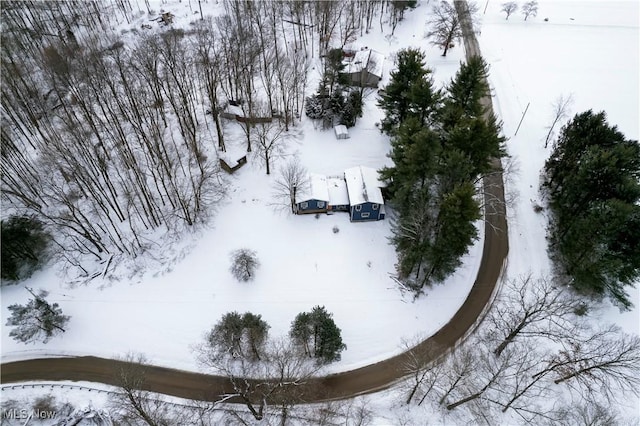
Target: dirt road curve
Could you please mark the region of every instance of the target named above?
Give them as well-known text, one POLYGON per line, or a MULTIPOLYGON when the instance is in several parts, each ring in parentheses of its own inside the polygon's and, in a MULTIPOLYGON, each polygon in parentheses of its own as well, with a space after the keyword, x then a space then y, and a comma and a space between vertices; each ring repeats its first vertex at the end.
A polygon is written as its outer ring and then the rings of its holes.
MULTIPOLYGON (((476 280, 467 298, 460 309, 446 325, 431 337, 420 344, 415 350, 431 348, 431 356, 436 357, 452 347, 471 330, 491 298, 508 252, 507 225, 505 215, 503 182, 500 163, 497 159, 494 164, 498 172, 485 178, 483 184, 488 200, 495 200, 486 210, 486 224, 482 259, 476 280)), ((1 384, 38 380, 55 381, 64 380, 97 382, 117 386, 116 373, 123 365, 122 361, 92 357, 75 357, 28 360, 1 364, 0 379, 1 384)), ((404 353, 384 361, 354 370, 315 379, 308 385, 324 390, 322 399, 337 399, 368 393, 387 388, 403 376, 402 366, 409 353, 404 353)), ((228 381, 224 377, 200 374, 166 368, 151 366, 146 373, 146 390, 185 398, 215 401, 220 394, 230 392, 228 381)), ((462 22, 465 35, 465 48, 467 57, 480 54, 477 41, 470 28, 466 1, 454 1, 462 22)), ((488 97, 483 101, 490 109, 492 100, 488 97)))

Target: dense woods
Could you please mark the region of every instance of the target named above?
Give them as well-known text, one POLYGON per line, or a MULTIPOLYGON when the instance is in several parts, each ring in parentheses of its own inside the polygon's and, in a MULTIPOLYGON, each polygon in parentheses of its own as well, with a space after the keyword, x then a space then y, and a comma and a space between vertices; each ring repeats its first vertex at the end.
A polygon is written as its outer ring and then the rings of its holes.
POLYGON ((158 235, 175 235, 207 220, 216 202, 225 194, 216 154, 226 150, 223 118, 220 113, 233 101, 249 119, 243 126, 247 152, 256 149, 269 172, 283 134, 299 120, 304 104, 309 59, 325 55, 333 45, 343 46, 373 27, 375 15, 395 26, 412 2, 397 1, 331 2, 267 1, 260 2, 224 1, 218 17, 196 16, 187 30, 172 28, 171 17, 159 16, 145 1, 146 11, 138 10, 142 5, 125 0, 101 2, 7 1, 2 6, 2 197, 7 211, 36 218, 52 236, 54 251, 87 278, 95 275, 115 257, 134 258, 156 246, 158 235), (271 126, 253 126, 250 117, 275 117, 271 126), (140 21, 154 24, 132 25, 140 21))

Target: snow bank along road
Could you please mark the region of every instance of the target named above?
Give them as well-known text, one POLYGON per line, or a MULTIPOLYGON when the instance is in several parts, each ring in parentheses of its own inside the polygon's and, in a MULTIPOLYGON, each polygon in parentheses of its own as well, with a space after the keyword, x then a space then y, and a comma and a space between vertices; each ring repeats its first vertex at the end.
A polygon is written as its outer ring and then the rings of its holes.
MULTIPOLYGON (((461 307, 444 327, 410 351, 380 362, 357 369, 311 380, 308 384, 313 391, 307 394, 312 398, 307 402, 345 398, 373 392, 387 388, 403 376, 403 365, 411 356, 412 352, 427 354, 434 359, 448 351, 473 328, 486 306, 490 302, 508 252, 508 239, 501 163, 497 158, 494 162, 495 172, 485 177, 483 183, 485 194, 485 234, 482 258, 475 282, 467 298, 461 307)), ((49 381, 67 380, 96 382, 118 386, 118 372, 126 364, 121 361, 87 356, 81 357, 35 359, 1 364, 0 383, 9 383, 44 380, 49 381)), ((146 366, 144 390, 185 398, 212 401, 219 400, 219 395, 233 393, 227 378, 154 366, 146 366)), ((472 30, 466 1, 454 1, 463 26, 466 57, 480 55, 478 43, 472 30)), ((483 101, 491 111, 491 100, 488 95, 483 101)))

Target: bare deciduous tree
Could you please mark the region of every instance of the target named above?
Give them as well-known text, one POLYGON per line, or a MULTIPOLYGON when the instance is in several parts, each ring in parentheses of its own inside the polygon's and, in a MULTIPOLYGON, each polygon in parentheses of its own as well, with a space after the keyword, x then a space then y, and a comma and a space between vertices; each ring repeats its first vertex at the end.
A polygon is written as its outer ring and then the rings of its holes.
POLYGON ((548 132, 545 138, 545 148, 547 148, 550 140, 554 137, 554 130, 557 124, 562 121, 567 119, 570 113, 571 106, 573 102, 573 97, 571 94, 567 96, 562 95, 557 98, 552 105, 553 109, 552 115, 552 119, 550 124, 547 128, 548 132))
POLYGON ((280 167, 278 175, 274 183, 274 196, 278 201, 277 207, 286 207, 290 208, 292 213, 295 213, 295 201, 297 191, 301 191, 305 186, 309 184, 309 176, 307 171, 300 162, 299 158, 295 156, 284 165, 280 167))
POLYGON ((273 160, 282 154, 285 149, 285 144, 289 137, 289 133, 285 129, 284 123, 279 119, 274 118, 269 121, 262 120, 254 125, 254 131, 250 134, 256 148, 256 154, 264 163, 267 175, 271 175, 271 168, 273 160))
MULTIPOLYGON (((601 402, 588 400, 577 404, 572 404, 570 407, 564 406, 554 412, 554 417, 561 419, 563 423, 567 424, 583 426, 615 426, 621 424, 619 417, 619 413, 613 405, 604 406, 601 402)), ((559 424, 557 419, 544 423, 550 426, 559 424)))
MULTIPOLYGON (((223 375, 227 377, 234 392, 223 396, 223 400, 234 398, 240 399, 255 420, 261 420, 269 416, 279 416, 281 424, 286 424, 291 410, 295 405, 313 397, 320 390, 306 386, 307 381, 316 374, 319 368, 312 360, 302 355, 288 340, 278 339, 268 343, 264 355, 261 360, 253 360, 243 357, 222 359, 215 357, 199 356, 199 361, 206 366, 213 368, 223 375)), ((239 420, 242 414, 237 413, 239 420)))
POLYGON ((511 14, 515 12, 518 8, 518 6, 517 2, 513 1, 509 1, 509 2, 502 3, 501 7, 501 11, 505 13, 506 15, 506 19, 507 21, 511 14))
POLYGON ((540 373, 552 371, 555 377, 554 384, 566 383, 585 395, 599 394, 611 402, 615 400, 615 391, 629 392, 637 396, 640 394, 640 336, 623 333, 617 326, 610 326, 595 331, 587 332, 585 336, 571 339, 561 342, 563 348, 549 363, 548 367, 540 373))
POLYGON ((148 361, 144 355, 129 353, 121 360, 125 363, 115 373, 118 380, 118 391, 112 397, 110 401, 114 412, 121 423, 134 425, 142 423, 152 426, 171 425, 171 415, 168 403, 153 397, 149 392, 141 390, 145 387, 145 378, 148 361))
POLYGON ((436 346, 417 345, 421 340, 417 338, 412 341, 404 341, 402 345, 406 355, 402 367, 403 372, 407 377, 407 394, 406 404, 410 404, 415 398, 420 398, 418 405, 421 405, 434 388, 443 371, 444 359, 439 357, 443 349, 436 346))
POLYGON ((524 20, 526 21, 530 16, 535 17, 537 16, 538 8, 538 3, 536 0, 533 0, 525 2, 521 9, 521 11, 524 16, 524 20))
POLYGON ((585 305, 565 288, 555 285, 550 278, 544 278, 534 279, 530 273, 507 282, 500 296, 490 312, 487 319, 492 326, 489 332, 497 345, 493 351, 496 356, 500 356, 507 346, 513 343, 516 339, 528 337, 543 337, 556 341, 569 337, 575 334, 577 330, 577 318, 576 313, 585 305))
MULTIPOLYGON (((442 56, 446 56, 449 49, 453 47, 454 43, 462 38, 462 33, 461 24, 456 10, 450 2, 444 0, 434 6, 432 11, 432 15, 427 22, 428 29, 424 37, 432 39, 431 44, 441 47, 443 51, 442 56)), ((469 11, 472 17, 478 9, 475 3, 469 3, 469 11)))

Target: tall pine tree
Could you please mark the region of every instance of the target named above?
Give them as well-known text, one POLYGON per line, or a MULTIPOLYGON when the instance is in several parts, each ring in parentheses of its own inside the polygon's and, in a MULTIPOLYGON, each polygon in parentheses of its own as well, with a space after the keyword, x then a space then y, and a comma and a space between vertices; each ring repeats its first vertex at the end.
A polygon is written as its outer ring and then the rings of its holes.
POLYGON ((562 129, 552 154, 545 164, 545 176, 542 187, 548 192, 552 217, 550 231, 551 250, 556 262, 575 288, 582 292, 599 296, 606 295, 625 309, 632 305, 624 287, 635 285, 640 275, 640 146, 637 141, 627 139, 615 126, 608 125, 604 112, 594 113, 590 110, 576 116, 562 129))
POLYGON ((388 134, 394 134, 400 124, 410 117, 417 117, 423 126, 433 121, 433 116, 440 102, 441 92, 433 88, 433 81, 430 76, 432 71, 425 66, 425 54, 418 49, 408 48, 399 51, 397 55, 397 69, 391 72, 391 81, 385 88, 378 104, 386 114, 381 123, 382 130, 388 134))
POLYGON ((340 360, 341 353, 347 346, 342 342, 341 331, 337 326, 334 321, 331 314, 327 312, 324 306, 315 306, 310 313, 304 312, 297 315, 291 326, 290 335, 295 343, 301 346, 306 354, 317 359, 318 363, 327 363, 340 360))
POLYGON ((481 57, 475 57, 461 67, 444 94, 434 91, 430 84, 425 84, 426 71, 419 51, 408 50, 399 53, 399 68, 379 103, 386 113, 383 129, 392 133, 390 156, 394 164, 379 171, 382 179, 387 182, 392 204, 397 213, 392 225, 394 243, 399 257, 398 272, 400 280, 419 294, 425 286, 441 282, 460 265, 460 259, 478 236, 474 222, 481 217, 479 204, 475 199, 474 183, 482 175, 491 171, 492 159, 504 156, 503 138, 500 134, 500 125, 494 116, 488 114, 482 103, 489 92, 487 81, 487 66, 481 57), (422 99, 416 94, 425 91, 426 97, 422 99))

